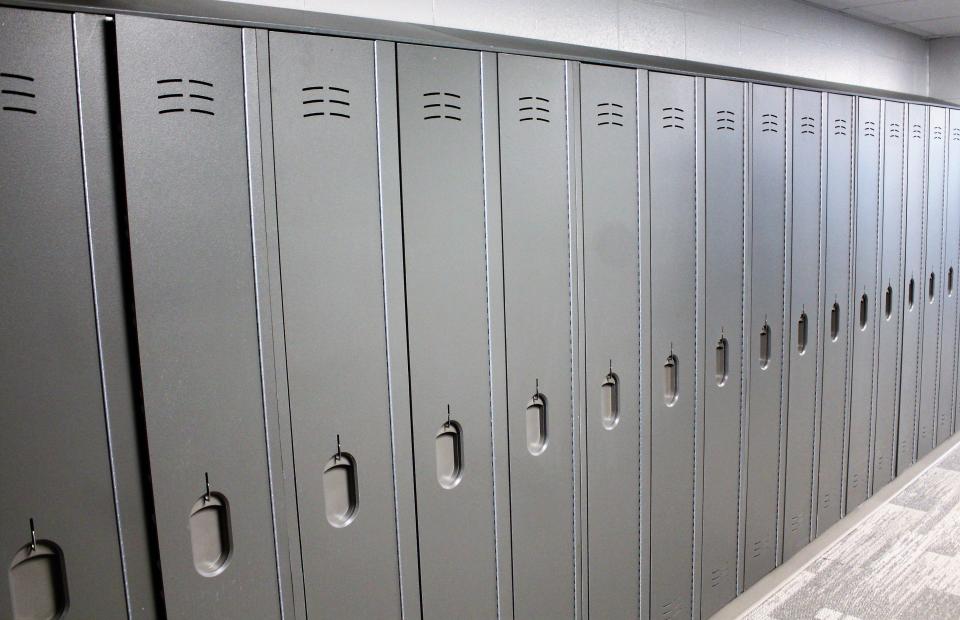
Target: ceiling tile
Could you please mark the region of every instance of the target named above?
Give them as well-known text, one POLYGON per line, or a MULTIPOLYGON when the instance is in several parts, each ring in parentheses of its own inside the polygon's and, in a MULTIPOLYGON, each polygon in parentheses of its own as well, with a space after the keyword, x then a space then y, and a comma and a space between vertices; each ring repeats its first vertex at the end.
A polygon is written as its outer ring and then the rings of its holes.
POLYGON ((930 20, 897 24, 896 27, 920 34, 925 32, 930 34, 925 36, 943 37, 960 35, 960 16, 930 20))

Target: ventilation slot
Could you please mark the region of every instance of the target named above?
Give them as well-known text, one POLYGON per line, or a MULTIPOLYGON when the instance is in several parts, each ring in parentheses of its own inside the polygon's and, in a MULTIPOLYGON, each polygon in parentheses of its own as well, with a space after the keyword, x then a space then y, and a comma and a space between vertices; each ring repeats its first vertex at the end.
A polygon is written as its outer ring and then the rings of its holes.
POLYGON ((868 297, 866 293, 863 293, 860 299, 859 310, 859 326, 861 331, 865 329, 867 325, 868 319, 868 309, 869 311, 868 297))
POLYGON ((939 126, 934 126, 933 130, 932 135, 933 140, 938 140, 943 141, 944 137, 944 132, 943 127, 939 126))
POLYGON ((832 306, 830 320, 830 339, 835 342, 838 340, 840 329, 840 309, 838 303, 835 302, 832 306))
POLYGON ((328 116, 326 117, 350 118, 349 110, 350 104, 346 96, 350 93, 349 89, 333 86, 314 85, 301 88, 303 98, 302 103, 304 110, 303 117, 307 118, 328 116))
POLYGON ((876 137, 877 133, 877 127, 874 121, 865 120, 863 128, 863 135, 866 137, 876 137))
POLYGON ((608 430, 615 428, 619 420, 619 378, 611 369, 605 376, 601 386, 601 417, 604 428, 608 430))
POLYGON ((846 119, 838 118, 834 120, 833 130, 834 128, 834 135, 841 135, 846 136, 848 132, 848 124, 846 119))
POLYGON ((9 568, 8 576, 13 614, 11 620, 60 619, 68 612, 68 598, 66 572, 63 554, 59 546, 48 540, 37 540, 33 519, 30 519, 30 542, 19 549, 14 556, 9 568))
POLYGON ((815 121, 814 117, 808 116, 801 117, 800 132, 802 134, 815 135, 816 127, 815 121))
POLYGON ((550 100, 546 98, 537 96, 524 96, 518 98, 518 111, 520 115, 520 122, 535 120, 550 123, 548 116, 550 112, 549 106, 550 100))
POLYGON ((951 130, 951 140, 954 141, 960 141, 960 128, 955 128, 951 130))
POLYGON ((911 130, 911 138, 918 139, 922 139, 923 136, 922 131, 922 126, 918 124, 913 124, 911 130))
POLYGON ((768 132, 779 133, 780 126, 779 121, 779 116, 776 114, 768 113, 761 116, 761 132, 768 132))
POLYGON ((449 419, 442 424, 435 437, 436 449, 436 457, 437 479, 440 486, 445 489, 452 489, 459 485, 462 479, 463 469, 463 432, 459 423, 449 419))
POLYGON ((157 79, 157 85, 171 89, 156 96, 161 106, 158 111, 160 115, 182 112, 188 112, 212 116, 216 113, 209 108, 216 99, 210 94, 214 84, 205 80, 176 78, 157 79))
POLYGON ((623 106, 619 104, 610 102, 606 102, 597 104, 597 126, 623 126, 622 121, 624 117, 622 112, 623 106))
POLYGON ((432 120, 447 119, 457 121, 461 121, 461 108, 460 104, 461 96, 454 93, 436 91, 422 94, 424 101, 423 108, 425 116, 423 120, 432 120))
POLYGON ((902 137, 901 128, 901 124, 894 122, 890 124, 889 132, 888 136, 892 139, 899 139, 902 137))
POLYGON ((724 130, 735 131, 736 120, 736 116, 734 112, 729 110, 721 110, 716 113, 716 130, 720 131, 724 130))
POLYGON ((683 109, 678 107, 664 107, 662 110, 662 128, 667 129, 667 128, 684 129, 685 118, 683 109))
POLYGON ((189 527, 194 565, 198 573, 205 577, 214 577, 222 573, 227 567, 232 548, 229 507, 226 497, 222 494, 210 491, 209 476, 205 473, 206 491, 195 503, 191 509, 189 519, 189 527))
POLYGON ((798 354, 801 355, 805 354, 808 340, 808 317, 806 313, 802 312, 797 324, 797 346, 798 354))
POLYGON ((715 374, 716 383, 719 388, 726 384, 728 377, 729 348, 727 340, 722 336, 716 345, 715 360, 716 369, 715 374))
POLYGON ((885 293, 884 310, 885 320, 889 320, 892 316, 893 304, 893 291, 892 286, 887 286, 885 293))
POLYGON ((36 93, 32 91, 32 85, 35 80, 30 76, 19 74, 2 72, 0 76, 0 108, 4 111, 36 115, 37 111, 35 105, 36 93))

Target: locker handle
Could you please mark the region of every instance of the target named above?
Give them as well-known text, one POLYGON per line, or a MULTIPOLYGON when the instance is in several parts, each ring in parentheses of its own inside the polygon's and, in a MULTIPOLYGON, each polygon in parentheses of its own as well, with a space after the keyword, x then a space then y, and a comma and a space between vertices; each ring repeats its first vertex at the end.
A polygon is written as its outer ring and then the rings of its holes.
POLYGON ((771 355, 771 327, 766 323, 761 327, 759 342, 759 360, 761 369, 766 370, 769 366, 771 355))
POLYGON ((324 468, 322 480, 326 517, 330 525, 338 529, 346 527, 355 520, 358 509, 358 488, 357 465, 356 459, 349 453, 341 451, 339 435, 337 435, 337 452, 329 459, 324 468))
POLYGON ((667 407, 671 407, 675 405, 678 400, 679 394, 679 380, 678 376, 679 370, 679 365, 677 356, 671 353, 667 358, 664 367, 664 401, 667 407))
POLYGON ((463 429, 457 421, 450 419, 448 407, 448 418, 440 427, 435 436, 437 480, 441 487, 448 490, 457 487, 461 482, 463 475, 463 429))
POLYGON ((718 387, 722 387, 726 384, 728 377, 728 342, 725 337, 721 337, 718 342, 716 348, 716 355, 715 359, 716 369, 716 383, 718 387))
POLYGON ((839 305, 836 301, 832 306, 831 310, 830 327, 830 339, 835 342, 838 340, 840 329, 840 309, 839 305))
POLYGON ((929 276, 928 283, 928 299, 929 303, 933 303, 935 295, 935 275, 932 271, 929 276))
POLYGON ((798 320, 797 327, 797 346, 799 355, 804 355, 806 351, 808 339, 808 317, 806 313, 802 312, 798 320))
POLYGON ((219 575, 227 568, 232 552, 232 539, 229 504, 225 495, 210 490, 209 474, 205 474, 206 491, 194 504, 190 511, 189 522, 193 560, 195 569, 200 575, 210 578, 219 575))
POLYGON ((17 551, 11 563, 8 576, 13 608, 13 618, 60 618, 67 613, 68 605, 67 579, 63 553, 58 545, 48 540, 38 540, 34 526, 34 520, 30 519, 30 541, 17 551))
POLYGON ((611 430, 619 423, 619 381, 618 377, 611 369, 605 376, 601 386, 601 418, 604 429, 611 430))
POLYGON ((548 441, 547 434, 547 400, 545 396, 538 391, 531 398, 526 407, 526 429, 527 447, 530 454, 537 456, 541 454, 546 450, 548 441))
POLYGON ((952 298, 953 286, 953 267, 949 267, 947 274, 947 296, 952 298))
POLYGON ((893 293, 892 286, 888 285, 885 292, 885 319, 888 320, 892 317, 893 303, 892 297, 893 293))
POLYGON ((868 322, 868 311, 869 307, 868 302, 868 297, 866 293, 863 293, 860 299, 859 310, 859 326, 861 331, 865 330, 868 322))
POLYGON ((914 307, 915 293, 915 278, 910 278, 908 285, 908 293, 907 297, 908 303, 908 311, 912 311, 914 307))

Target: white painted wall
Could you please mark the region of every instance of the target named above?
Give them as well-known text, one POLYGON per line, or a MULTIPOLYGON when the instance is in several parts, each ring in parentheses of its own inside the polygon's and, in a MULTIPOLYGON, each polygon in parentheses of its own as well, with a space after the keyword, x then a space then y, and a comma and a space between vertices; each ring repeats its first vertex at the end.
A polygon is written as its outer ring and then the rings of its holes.
POLYGON ((915 35, 870 23, 795 0, 240 0, 259 4, 408 22, 541 39, 699 61, 916 94, 928 95, 928 42, 915 35))
POLYGON ((930 40, 930 96, 948 100, 960 106, 960 37, 945 38, 930 40))

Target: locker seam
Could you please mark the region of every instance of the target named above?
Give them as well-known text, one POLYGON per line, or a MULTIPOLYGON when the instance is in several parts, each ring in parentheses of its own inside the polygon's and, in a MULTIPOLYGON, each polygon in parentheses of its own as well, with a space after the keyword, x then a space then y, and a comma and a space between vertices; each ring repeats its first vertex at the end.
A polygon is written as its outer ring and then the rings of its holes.
POLYGON ((790 256, 792 263, 792 188, 788 186, 787 179, 792 173, 792 133, 788 133, 788 127, 792 119, 787 116, 788 92, 784 90, 783 101, 784 134, 783 141, 784 164, 782 170, 784 207, 783 212, 783 225, 782 242, 783 252, 781 294, 781 323, 780 330, 781 336, 779 374, 779 410, 777 444, 777 484, 776 511, 774 515, 774 568, 778 565, 778 559, 781 542, 781 511, 783 507, 781 500, 781 488, 785 488, 786 444, 784 440, 788 427, 784 402, 789 396, 789 382, 784 380, 784 366, 789 363, 787 347, 787 335, 789 310, 788 301, 789 291, 788 282, 792 283, 792 274, 786 257, 790 256), (788 210, 790 215, 789 227, 790 235, 788 235, 788 210))
POLYGON ((699 376, 700 323, 702 310, 701 305, 699 279, 701 275, 699 244, 701 240, 699 232, 700 222, 700 210, 703 198, 700 191, 698 176, 698 162, 701 155, 698 137, 702 126, 702 119, 698 118, 699 104, 700 79, 694 78, 693 86, 694 94, 693 116, 694 134, 694 178, 694 219, 693 235, 694 245, 694 275, 693 374, 692 411, 693 417, 692 518, 691 570, 691 617, 696 617, 692 601, 698 597, 696 593, 696 576, 698 547, 696 543, 698 515, 697 506, 698 495, 697 490, 697 468, 702 466, 697 457, 698 438, 700 430, 697 423, 698 409, 702 404, 699 400, 700 381, 699 376))
POLYGON ((737 489, 736 565, 734 569, 735 593, 739 595, 742 585, 739 567, 744 558, 741 549, 745 536, 741 536, 741 524, 746 523, 740 503, 745 499, 745 485, 744 440, 747 393, 746 364, 747 298, 747 249, 748 219, 748 200, 752 200, 752 194, 748 194, 750 180, 748 175, 752 154, 750 142, 752 132, 748 119, 748 114, 752 117, 752 106, 748 108, 748 101, 751 91, 748 86, 741 89, 741 127, 743 128, 741 142, 741 188, 743 196, 741 202, 741 270, 740 339, 740 387, 738 407, 739 427, 738 440, 737 489))
POLYGON ((884 148, 885 107, 878 100, 877 123, 877 161, 875 169, 877 176, 877 195, 875 220, 873 298, 872 329, 873 339, 871 352, 870 385, 869 429, 866 478, 865 499, 872 496, 873 486, 876 433, 876 380, 879 363, 879 348, 880 308, 879 301, 881 281, 882 257, 883 200, 884 192, 883 176, 884 148))

